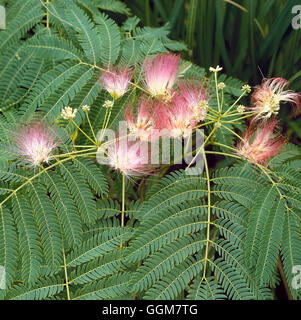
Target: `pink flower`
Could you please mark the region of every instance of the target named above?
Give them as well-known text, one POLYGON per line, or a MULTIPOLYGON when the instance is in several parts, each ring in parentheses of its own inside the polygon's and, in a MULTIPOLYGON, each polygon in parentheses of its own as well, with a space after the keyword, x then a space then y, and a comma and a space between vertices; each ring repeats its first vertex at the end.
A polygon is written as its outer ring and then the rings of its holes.
POLYGON ((184 98, 180 94, 175 94, 173 97, 170 105, 161 105, 161 107, 156 109, 156 127, 161 130, 165 129, 167 131, 168 135, 174 138, 181 136, 185 137, 191 134, 191 132, 197 124, 197 122, 194 117, 193 111, 189 107, 184 98))
POLYGON ((101 82, 102 82, 104 87, 114 99, 117 99, 124 95, 129 89, 129 85, 132 77, 132 71, 126 67, 121 68, 115 67, 117 68, 110 67, 107 71, 102 73, 102 77, 101 82))
POLYGON ((252 162, 260 164, 265 164, 269 158, 279 153, 281 149, 285 143, 285 139, 279 134, 275 133, 275 129, 277 125, 277 120, 273 120, 268 122, 262 122, 256 129, 251 126, 247 130, 243 137, 244 141, 239 143, 236 149, 238 155, 240 155, 252 162))
POLYGON ((191 82, 186 82, 188 83, 179 83, 179 93, 184 99, 189 108, 191 109, 193 113, 193 117, 194 117, 196 121, 201 121, 205 120, 207 114, 208 104, 208 103, 206 99, 206 91, 200 84, 191 82))
POLYGON ((15 139, 16 146, 16 150, 19 155, 23 157, 26 162, 34 166, 38 166, 44 163, 48 163, 51 158, 52 153, 58 144, 54 130, 49 127, 45 126, 44 127, 41 121, 39 124, 32 124, 21 128, 19 133, 16 134, 15 139))
POLYGON ((129 141, 128 137, 123 138, 118 138, 111 143, 108 147, 108 164, 116 170, 118 170, 127 176, 134 176, 147 175, 153 173, 153 167, 149 164, 149 160, 148 143, 141 141, 129 141))
POLYGON ((167 97, 171 96, 171 90, 175 83, 177 76, 177 70, 179 62, 180 56, 169 53, 165 54, 159 54, 155 56, 152 63, 147 56, 145 63, 145 86, 152 96, 167 97))
POLYGON ((277 115, 280 108, 280 104, 282 101, 292 103, 296 105, 297 112, 301 106, 301 102, 300 95, 291 90, 284 90, 284 87, 288 85, 288 80, 281 78, 272 78, 268 79, 264 79, 261 85, 255 87, 255 90, 252 96, 251 101, 253 107, 249 108, 257 113, 254 119, 263 118, 269 118, 273 115, 277 115))
POLYGON ((153 108, 153 101, 144 97, 142 97, 139 104, 136 117, 134 117, 132 109, 128 107, 126 111, 126 119, 129 130, 134 136, 142 140, 152 140, 154 137, 154 121, 152 116, 153 108))

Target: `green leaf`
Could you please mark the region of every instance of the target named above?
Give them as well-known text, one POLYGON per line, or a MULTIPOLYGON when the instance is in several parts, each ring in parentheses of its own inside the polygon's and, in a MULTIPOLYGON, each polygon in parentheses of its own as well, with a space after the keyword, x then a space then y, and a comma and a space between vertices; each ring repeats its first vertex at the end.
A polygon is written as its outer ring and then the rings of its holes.
POLYGON ((87 180, 91 187, 95 190, 97 194, 104 196, 108 194, 108 184, 105 177, 100 168, 100 166, 98 166, 93 162, 91 160, 85 159, 73 159, 74 165, 75 165, 87 180))
POLYGON ((66 13, 67 19, 72 25, 75 29, 77 33, 77 37, 86 56, 89 62, 95 65, 98 63, 100 56, 101 52, 100 39, 101 35, 98 34, 97 29, 89 18, 84 11, 79 8, 78 6, 74 5, 72 1, 68 1, 68 7, 66 13))
POLYGON ((282 232, 284 219, 286 212, 284 199, 280 198, 275 202, 273 206, 269 212, 263 230, 263 234, 261 238, 259 251, 258 260, 256 264, 256 276, 260 284, 267 284, 274 270, 277 261, 282 240, 282 232))
POLYGON ((40 241, 40 237, 38 231, 38 227, 32 213, 32 209, 27 199, 23 195, 19 195, 15 194, 13 200, 13 210, 18 231, 20 248, 19 249, 22 260, 21 270, 22 278, 25 282, 32 283, 36 281, 39 275, 39 267, 41 266, 43 254, 42 253, 40 241))
POLYGON ((269 186, 261 190, 260 191, 255 199, 254 205, 251 209, 249 215, 249 220, 247 226, 248 226, 247 230, 245 243, 246 257, 247 261, 253 266, 257 263, 259 252, 261 246, 261 242, 263 235, 264 227, 273 208, 274 202, 277 196, 277 192, 273 186, 269 186))
POLYGON ((2 205, 0 207, 0 244, 1 242, 0 251, 0 265, 5 268, 6 276, 6 285, 8 288, 13 281, 15 276, 17 266, 17 261, 16 257, 18 256, 18 234, 17 234, 14 221, 10 211, 6 206, 2 205))
POLYGON ((41 236, 41 240, 43 251, 47 264, 52 265, 58 265, 62 263, 62 237, 59 222, 53 204, 47 194, 46 188, 41 184, 36 183, 30 185, 31 197, 32 206, 34 210, 35 219, 37 224, 39 228, 39 232, 41 236))
POLYGON ((115 229, 104 231, 103 233, 95 235, 91 238, 84 242, 73 251, 67 256, 67 265, 73 267, 92 260, 95 258, 101 257, 110 251, 118 247, 125 241, 127 241, 130 236, 131 231, 120 227, 119 229, 115 229))
POLYGON ((64 285, 58 277, 50 277, 47 279, 42 279, 37 281, 36 284, 31 287, 30 286, 26 286, 22 284, 14 286, 9 291, 5 298, 8 300, 41 300, 47 297, 51 297, 60 292, 64 289, 64 285))
POLYGON ((97 25, 97 29, 100 35, 101 42, 100 51, 100 58, 102 62, 105 66, 109 66, 115 64, 119 56, 121 36, 120 35, 119 29, 115 22, 106 15, 104 14, 100 14, 94 17, 94 18, 97 25))

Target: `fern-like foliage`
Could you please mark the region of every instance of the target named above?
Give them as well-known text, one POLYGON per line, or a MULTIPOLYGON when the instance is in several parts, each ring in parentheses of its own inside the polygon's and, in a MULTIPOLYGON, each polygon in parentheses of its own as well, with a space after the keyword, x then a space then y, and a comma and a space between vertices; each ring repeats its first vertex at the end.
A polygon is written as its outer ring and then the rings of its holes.
MULTIPOLYGON (((244 161, 233 152, 238 130, 243 130, 245 126, 230 115, 224 123, 210 121, 206 127, 207 142, 211 144, 211 149, 203 153, 206 165, 204 172, 190 175, 182 168, 170 167, 148 177, 140 177, 133 183, 97 162, 96 156, 99 145, 95 136, 103 127, 115 129, 124 116, 124 110, 129 104, 136 105, 143 82, 143 61, 154 54, 186 50, 186 45, 170 39, 168 24, 158 28, 142 27, 138 17, 133 17, 124 2, 116 0, 60 0, 47 2, 36 0, 7 1, 7 29, 0 32, 0 264, 6 270, 6 289, 0 291, 0 299, 145 299, 170 300, 174 299, 207 300, 233 299, 240 300, 274 299, 274 289, 280 276, 292 298, 301 299, 300 293, 294 284, 293 267, 301 264, 301 200, 300 149, 292 145, 270 160, 265 166, 244 161), (20 125, 36 119, 55 125, 60 142, 49 163, 34 167, 20 165, 13 138, 20 125), (116 64, 135 69, 130 89, 108 109, 101 107, 112 97, 102 87, 101 74, 116 64), (210 152, 222 157, 230 150, 229 158, 223 159, 215 169, 208 165, 210 152), (71 122, 59 116, 66 105, 78 110, 71 122), (117 24, 112 13, 123 15, 123 23, 117 24), (89 105, 89 117, 82 107, 89 105)), ((242 82, 222 74, 217 81, 225 85, 222 95, 223 105, 220 110, 220 98, 214 85, 217 79, 205 73, 204 69, 180 60, 179 75, 195 80, 201 80, 210 96, 211 116, 228 111, 234 100, 240 99, 242 82)))

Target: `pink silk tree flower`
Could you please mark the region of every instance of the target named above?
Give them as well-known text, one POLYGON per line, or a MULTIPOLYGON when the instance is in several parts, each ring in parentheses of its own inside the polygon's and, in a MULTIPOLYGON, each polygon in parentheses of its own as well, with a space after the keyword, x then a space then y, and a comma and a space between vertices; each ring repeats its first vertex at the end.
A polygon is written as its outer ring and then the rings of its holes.
POLYGON ((274 132, 277 125, 277 120, 272 120, 268 122, 263 122, 255 128, 249 127, 243 137, 244 141, 240 142, 236 148, 237 154, 247 159, 251 162, 256 164, 265 164, 272 157, 280 152, 282 147, 285 143, 285 139, 278 133, 274 132))
POLYGON ((109 166, 121 172, 127 176, 135 176, 148 175, 153 172, 153 168, 150 164, 150 159, 148 149, 148 143, 143 141, 129 141, 128 137, 123 138, 118 138, 113 141, 108 147, 108 151, 107 153, 109 166))
POLYGON ((19 155, 23 158, 25 162, 33 166, 38 166, 44 163, 48 163, 52 157, 52 153, 58 145, 55 131, 41 122, 35 124, 27 125, 23 126, 20 130, 15 136, 16 150, 19 155))
MULTIPOLYGON (((166 129, 170 137, 175 138, 181 136, 185 137, 191 134, 192 131, 197 124, 197 122, 194 117, 193 111, 189 107, 183 97, 177 94, 175 94, 172 99, 170 106, 166 104, 165 108, 160 108, 160 112, 157 112, 157 122, 161 121, 160 122, 160 129, 166 129)), ((159 127, 159 125, 156 126, 159 127)))
POLYGON ((102 77, 100 81, 101 81, 104 87, 114 99, 117 99, 123 96, 129 89, 130 82, 132 78, 132 70, 131 70, 127 67, 118 68, 118 67, 112 68, 114 67, 110 67, 108 70, 102 73, 102 77))
POLYGON ((253 94, 251 98, 251 102, 252 106, 250 109, 257 113, 254 119, 267 119, 274 115, 278 114, 280 107, 280 102, 288 102, 296 105, 296 109, 298 113, 301 106, 301 102, 300 95, 295 92, 291 90, 284 90, 284 87, 288 85, 288 81, 283 78, 272 78, 268 79, 264 79, 261 85, 256 86, 253 94))
POLYGON ((180 58, 180 56, 169 53, 165 54, 160 54, 156 55, 152 61, 147 57, 145 61, 145 86, 146 88, 152 96, 160 97, 164 98, 168 100, 172 93, 171 91, 174 85, 177 78, 177 70, 180 58))
POLYGON ((144 97, 142 97, 139 103, 136 117, 133 114, 133 110, 129 107, 127 108, 126 113, 126 117, 127 125, 131 134, 133 134, 135 137, 145 141, 151 141, 154 137, 154 121, 152 116, 153 106, 153 101, 144 97))
POLYGON ((206 91, 200 84, 191 82, 187 82, 185 83, 181 82, 177 85, 179 86, 179 91, 180 95, 184 98, 187 104, 192 111, 193 113, 193 117, 194 117, 196 121, 204 121, 206 117, 207 114, 208 104, 206 96, 206 91))

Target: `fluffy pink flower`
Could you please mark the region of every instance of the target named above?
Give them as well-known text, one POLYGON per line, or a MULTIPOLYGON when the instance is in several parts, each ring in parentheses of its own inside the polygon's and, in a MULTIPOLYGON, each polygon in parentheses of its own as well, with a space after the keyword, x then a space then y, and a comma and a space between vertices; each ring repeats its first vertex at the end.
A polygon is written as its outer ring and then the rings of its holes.
POLYGON ((244 142, 240 142, 236 149, 238 155, 240 155, 252 162, 260 164, 265 164, 269 158, 279 153, 281 149, 285 143, 285 139, 281 137, 281 135, 276 133, 275 129, 277 125, 277 120, 273 120, 268 122, 262 122, 256 129, 251 126, 247 130, 244 136, 243 135, 244 142))
POLYGON ((151 62, 147 56, 145 63, 145 86, 148 91, 154 96, 168 98, 171 94, 171 90, 175 83, 177 76, 177 70, 179 62, 180 56, 169 53, 165 54, 157 54, 151 62))
POLYGON ((186 82, 185 84, 181 82, 180 84, 179 82, 179 93, 184 99, 189 108, 191 109, 193 113, 193 117, 194 117, 196 121, 201 121, 205 120, 207 114, 208 104, 207 100, 206 99, 206 91, 200 84, 191 82, 186 82))
POLYGON ((161 130, 165 129, 169 136, 175 138, 181 136, 185 137, 191 134, 191 130, 197 125, 197 121, 194 117, 193 111, 189 107, 185 100, 181 95, 175 94, 173 97, 170 105, 163 105, 156 110, 156 127, 161 130))
POLYGON ((16 149, 17 153, 28 163, 34 166, 38 166, 44 163, 48 163, 51 158, 52 153, 58 144, 54 130, 44 125, 40 122, 39 124, 33 124, 22 127, 15 137, 16 149))
POLYGON ((152 116, 153 108, 153 101, 144 97, 140 101, 136 116, 134 117, 132 108, 128 107, 126 111, 126 119, 129 130, 134 136, 142 140, 152 140, 154 137, 154 120, 152 116))
POLYGON ((149 164, 150 160, 148 149, 148 143, 141 141, 135 142, 129 141, 127 137, 114 140, 108 147, 108 153, 107 151, 108 159, 108 164, 116 170, 118 170, 127 176, 134 176, 147 175, 152 173, 153 167, 149 164))
POLYGON ((107 71, 102 73, 102 77, 101 81, 104 87, 114 99, 117 99, 124 95, 129 89, 129 85, 132 77, 132 70, 126 67, 121 68, 115 67, 117 68, 110 67, 107 71))
POLYGON ((301 106, 301 102, 300 95, 295 92, 291 90, 284 90, 284 87, 288 85, 288 80, 281 78, 272 78, 268 79, 264 79, 261 85, 255 87, 255 90, 252 96, 251 101, 253 107, 249 108, 257 113, 254 119, 263 118, 269 118, 273 115, 277 115, 280 108, 280 102, 287 102, 292 103, 296 105, 297 112, 301 106))

